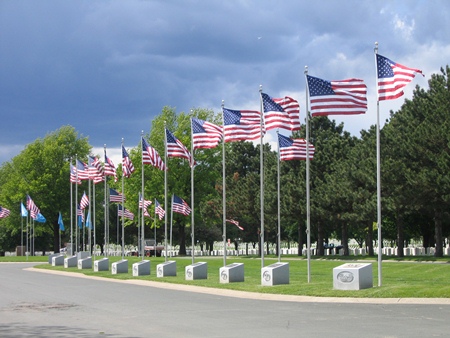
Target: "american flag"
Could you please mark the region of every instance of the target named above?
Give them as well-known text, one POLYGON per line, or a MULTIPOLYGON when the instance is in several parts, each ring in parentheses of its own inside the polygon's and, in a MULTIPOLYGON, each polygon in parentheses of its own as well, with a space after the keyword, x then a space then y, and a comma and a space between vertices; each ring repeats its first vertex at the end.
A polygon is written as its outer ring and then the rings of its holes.
POLYGON ((416 73, 423 74, 421 70, 407 67, 397 63, 383 56, 376 54, 377 64, 378 92, 378 100, 391 100, 402 96, 404 93, 402 89, 414 78, 416 73))
POLYGON ((191 209, 187 203, 182 199, 179 197, 175 195, 173 195, 172 204, 172 211, 175 212, 182 214, 186 216, 190 214, 191 210, 191 209))
POLYGON ((0 218, 5 218, 9 216, 10 214, 10 210, 9 210, 5 208, 0 206, 0 218))
POLYGON ((353 79, 355 78, 336 81, 328 81, 307 75, 307 80, 310 98, 310 109, 312 116, 342 115, 363 114, 367 111, 367 87, 361 79, 353 79))
MULTIPOLYGON (((261 138, 261 113, 257 111, 242 110, 240 111, 223 108, 224 128, 224 132, 225 142, 241 141, 250 140, 255 140, 261 138)), ((265 132, 263 127, 263 136, 265 132)))
POLYGON ((77 170, 75 166, 71 164, 70 165, 70 182, 73 183, 81 184, 82 183, 80 179, 78 178, 77 177, 77 170))
POLYGON ((89 173, 87 169, 87 167, 84 163, 77 159, 76 162, 76 173, 78 180, 89 180, 89 173))
POLYGON ((93 181, 95 184, 99 183, 103 181, 103 174, 104 172, 103 167, 101 163, 97 157, 88 156, 88 167, 89 179, 93 181))
POLYGON ((116 183, 118 180, 114 163, 112 161, 106 154, 106 150, 105 152, 105 156, 104 175, 107 176, 114 176, 114 179, 116 183))
MULTIPOLYGON (((279 153, 281 161, 292 160, 306 160, 307 156, 306 141, 305 139, 292 139, 282 135, 278 134, 279 153)), ((309 142, 309 158, 313 159, 315 151, 315 147, 309 142)))
POLYGON ((127 218, 131 220, 135 219, 134 218, 134 214, 132 212, 125 208, 124 207, 122 212, 122 205, 119 204, 118 207, 118 216, 121 217, 127 218))
POLYGON ((194 149, 203 148, 215 148, 219 143, 222 139, 223 135, 222 128, 216 125, 206 121, 199 119, 195 118, 191 118, 191 122, 193 138, 193 143, 194 149))
POLYGON ((300 119, 299 114, 300 108, 298 102, 292 98, 287 96, 283 98, 272 98, 268 95, 264 93, 261 93, 264 111, 264 115, 265 127, 266 131, 273 129, 279 128, 284 129, 291 131, 296 131, 300 130, 300 119))
POLYGON ((193 157, 186 147, 173 135, 174 134, 167 129, 166 130, 166 136, 167 152, 167 156, 170 157, 177 157, 184 158, 188 160, 191 167, 194 165, 194 161, 193 157))
POLYGON ((158 215, 160 220, 162 220, 163 219, 165 214, 165 210, 161 207, 160 203, 156 200, 155 201, 155 214, 158 215))
POLYGON ((81 228, 84 221, 84 209, 83 211, 80 207, 80 203, 79 205, 78 203, 77 210, 78 226, 81 228))
POLYGON ((89 199, 85 192, 84 192, 82 197, 80 201, 80 207, 81 209, 85 209, 88 205, 89 207, 89 199))
MULTIPOLYGON (((110 202, 122 202, 122 194, 121 194, 115 190, 111 188, 109 190, 110 199, 109 197, 110 202)), ((124 195, 123 197, 123 201, 127 200, 126 199, 124 195)))
POLYGON ((135 170, 135 169, 124 146, 122 144, 122 166, 123 176, 129 178, 131 175, 135 170))
POLYGON ((143 164, 148 164, 153 166, 161 170, 167 170, 166 166, 162 159, 156 150, 148 144, 146 140, 142 137, 142 158, 143 164))
POLYGON ((241 230, 244 230, 244 228, 240 226, 238 221, 231 219, 226 219, 226 221, 235 225, 241 230))
POLYGON ((149 215, 147 208, 152 204, 152 201, 148 200, 142 199, 141 193, 139 193, 139 209, 145 208, 144 209, 144 216, 146 216, 150 217, 150 213, 149 215))
POLYGON ((36 205, 29 195, 27 195, 27 201, 26 206, 27 204, 27 209, 30 211, 30 215, 32 219, 36 219, 38 215, 40 212, 40 210, 36 205))

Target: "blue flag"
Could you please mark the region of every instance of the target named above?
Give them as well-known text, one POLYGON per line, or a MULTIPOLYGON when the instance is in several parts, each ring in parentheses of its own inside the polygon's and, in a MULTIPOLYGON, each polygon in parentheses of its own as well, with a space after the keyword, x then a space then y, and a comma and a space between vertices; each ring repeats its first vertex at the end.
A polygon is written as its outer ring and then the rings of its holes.
POLYGON ((65 229, 63 221, 61 212, 59 212, 59 216, 58 221, 60 231, 64 231, 65 229))
POLYGON ((40 213, 39 212, 35 220, 35 221, 40 223, 44 223, 46 222, 46 218, 40 213))
POLYGON ((89 210, 87 216, 87 217, 85 225, 87 228, 92 229, 91 219, 90 212, 89 210))
POLYGON ((28 216, 28 212, 26 208, 22 202, 21 203, 21 215, 22 217, 26 217, 28 216))

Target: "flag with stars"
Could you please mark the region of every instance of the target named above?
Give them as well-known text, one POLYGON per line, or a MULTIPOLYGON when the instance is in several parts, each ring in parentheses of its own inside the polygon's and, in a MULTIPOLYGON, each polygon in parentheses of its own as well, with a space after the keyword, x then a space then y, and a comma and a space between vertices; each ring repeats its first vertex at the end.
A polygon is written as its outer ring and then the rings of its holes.
MULTIPOLYGON (((282 135, 278 133, 278 140, 280 160, 282 161, 291 160, 306 160, 307 156, 306 141, 305 139, 292 139, 282 135)), ((315 151, 315 147, 309 142, 309 158, 313 159, 315 151)))
POLYGON ((181 198, 175 195, 173 195, 172 204, 172 211, 178 213, 182 214, 186 216, 190 214, 191 210, 191 209, 187 203, 181 198))
POLYGON ((122 144, 122 168, 123 176, 129 178, 131 175, 135 170, 135 169, 127 152, 124 146, 122 144))
POLYGON ((116 183, 118 180, 115 166, 113 162, 106 154, 106 147, 104 156, 105 158, 104 171, 104 175, 107 176, 114 176, 114 179, 116 183))
POLYGON ((162 220, 163 219, 165 215, 165 211, 157 200, 155 200, 155 214, 158 215, 160 220, 162 220))
POLYGON ((9 216, 10 214, 10 210, 9 210, 5 208, 0 206, 0 218, 5 218, 9 216))
POLYGON ((261 92, 261 96, 264 110, 264 122, 266 131, 278 128, 287 130, 292 131, 296 131, 300 130, 299 105, 297 101, 292 98, 287 96, 283 98, 272 98, 267 94, 261 92))
MULTIPOLYGON (((259 139, 261 136, 261 113, 257 111, 241 110, 234 110, 223 108, 224 130, 224 134, 225 142, 242 141, 259 139)), ((265 131, 264 126, 262 132, 264 136, 265 131)))
POLYGON ((193 143, 194 149, 203 148, 215 148, 219 143, 222 139, 223 134, 222 132, 222 128, 212 123, 199 119, 195 118, 191 118, 191 123, 193 138, 193 143))
POLYGON ((122 209, 122 205, 119 204, 118 207, 118 217, 122 217, 127 218, 131 220, 135 219, 134 218, 134 214, 132 212, 125 208, 122 209))
POLYGON ((193 157, 189 151, 173 134, 173 133, 166 129, 166 136, 167 156, 170 157, 178 157, 187 159, 189 162, 190 167, 191 167, 195 164, 194 161, 193 157))
POLYGON ((153 166, 161 170, 167 170, 166 166, 164 162, 156 150, 148 144, 146 140, 142 137, 141 141, 142 145, 142 158, 143 164, 148 164, 153 166))
POLYGON ((414 78, 416 73, 423 74, 421 70, 407 67, 397 63, 383 56, 376 54, 377 64, 377 76, 378 98, 379 101, 384 100, 391 100, 400 97, 404 94, 403 89, 414 78))
POLYGON ((312 116, 342 115, 363 114, 367 111, 367 87, 361 79, 356 79, 354 78, 336 81, 328 81, 307 75, 307 81, 309 90, 310 102, 310 109, 312 116))

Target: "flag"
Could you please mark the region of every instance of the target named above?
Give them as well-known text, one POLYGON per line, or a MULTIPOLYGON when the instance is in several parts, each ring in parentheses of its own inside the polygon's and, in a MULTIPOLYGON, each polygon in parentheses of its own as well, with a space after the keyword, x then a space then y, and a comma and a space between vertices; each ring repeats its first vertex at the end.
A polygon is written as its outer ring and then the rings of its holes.
MULTIPOLYGON (((292 160, 306 160, 306 151, 307 153, 306 144, 306 139, 292 139, 282 135, 278 133, 278 142, 280 159, 281 161, 292 160)), ((315 151, 315 148, 310 142, 309 147, 309 158, 313 159, 315 151)))
POLYGON ((27 208, 30 212, 30 215, 32 219, 36 219, 39 213, 40 213, 40 209, 36 206, 34 202, 28 194, 27 196, 27 208))
POLYGON ((266 131, 273 129, 279 128, 284 129, 291 131, 296 131, 300 130, 300 123, 299 110, 300 110, 298 102, 292 98, 287 96, 283 98, 272 98, 268 95, 264 93, 261 93, 264 111, 264 115, 265 127, 266 131))
POLYGON ((166 132, 167 156, 170 157, 178 157, 187 159, 191 168, 194 164, 194 162, 193 157, 185 146, 174 136, 172 132, 165 128, 166 132))
POLYGON ((80 207, 81 209, 85 209, 88 205, 89 207, 89 199, 85 192, 84 192, 80 202, 80 207))
MULTIPOLYGON (((241 141, 250 140, 255 140, 260 138, 261 134, 261 113, 257 111, 253 111, 243 110, 240 111, 223 108, 224 132, 225 142, 241 141)), ((265 132, 263 127, 263 136, 265 132)))
POLYGON ((241 230, 244 230, 244 228, 240 226, 238 221, 230 219, 227 219, 226 221, 235 225, 241 230))
POLYGON ((135 219, 134 218, 134 214, 127 209, 125 207, 123 210, 125 211, 122 211, 122 204, 121 206, 119 203, 118 208, 118 216, 121 217, 127 218, 131 220, 135 219))
POLYGON ((21 203, 21 217, 26 217, 28 216, 28 212, 26 208, 22 202, 21 203))
POLYGON ((44 223, 46 222, 46 218, 39 212, 37 215, 37 218, 36 216, 35 221, 40 223, 44 223))
POLYGON ((88 212, 87 217, 85 225, 88 229, 92 229, 91 217, 90 212, 89 210, 88 212))
POLYGON ((10 214, 10 210, 7 209, 0 206, 0 218, 5 218, 9 216, 10 214))
POLYGON ((150 213, 149 215, 147 208, 152 204, 152 201, 148 200, 142 199, 141 193, 139 193, 139 209, 145 208, 144 209, 144 216, 146 216, 150 217, 150 213))
MULTIPOLYGON (((109 197, 110 202, 122 202, 122 194, 111 188, 109 190, 110 199, 109 197)), ((126 199, 124 195, 123 197, 123 201, 126 201, 126 199)))
POLYGON ((76 174, 78 178, 78 180, 89 180, 89 173, 87 169, 87 167, 84 163, 77 159, 76 164, 76 174))
POLYGON ((187 203, 182 199, 179 197, 175 195, 173 195, 172 206, 172 211, 175 212, 182 214, 186 216, 190 214, 191 210, 191 209, 187 203))
POLYGON ((342 115, 363 114, 367 111, 367 87, 361 79, 356 79, 354 78, 336 81, 328 81, 307 75, 307 80, 310 99, 310 109, 312 116, 342 115))
POLYGON ((153 166, 161 170, 167 170, 166 166, 162 159, 156 150, 148 144, 146 140, 142 137, 142 159, 144 164, 148 164, 153 166))
POLYGON ((105 158, 104 171, 104 175, 107 176, 114 176, 115 182, 119 181, 118 180, 114 163, 112 161, 106 154, 106 150, 105 153, 105 158))
POLYGON ((65 229, 63 221, 61 212, 59 212, 58 222, 60 231, 64 231, 65 229))
POLYGON ((124 146, 122 144, 122 168, 123 176, 129 178, 131 175, 135 170, 135 169, 124 146))
POLYGON ((397 63, 383 56, 376 54, 377 66, 378 101, 395 99, 402 96, 404 93, 402 89, 414 78, 416 73, 423 74, 421 70, 407 67, 397 63))
POLYGON ((160 203, 156 200, 155 201, 155 214, 158 215, 160 220, 162 220, 163 219, 165 214, 165 210, 161 207, 160 203))
POLYGON ((97 157, 88 156, 88 171, 89 179, 93 181, 96 184, 102 182, 104 173, 103 167, 101 163, 97 157))
POLYGON ((79 203, 77 206, 77 214, 78 222, 78 226, 81 228, 84 221, 84 213, 82 209, 81 210, 79 203))
POLYGON ((213 148, 217 146, 221 140, 223 136, 222 128, 216 125, 206 121, 195 118, 191 118, 191 123, 193 139, 193 149, 204 148, 213 148))
POLYGON ((77 176, 77 170, 75 166, 71 164, 70 165, 70 182, 73 183, 81 184, 82 183, 80 179, 77 176))

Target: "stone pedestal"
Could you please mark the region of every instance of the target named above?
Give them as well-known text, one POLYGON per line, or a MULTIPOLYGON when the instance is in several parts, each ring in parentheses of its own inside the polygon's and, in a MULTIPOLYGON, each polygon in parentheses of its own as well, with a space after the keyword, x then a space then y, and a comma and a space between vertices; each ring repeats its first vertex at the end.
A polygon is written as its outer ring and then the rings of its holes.
POLYGON ((220 279, 220 283, 242 282, 244 281, 244 264, 242 263, 234 263, 230 264, 220 268, 219 273, 220 279))
POLYGON ((80 251, 82 252, 78 252, 76 255, 78 260, 83 259, 89 257, 90 257, 90 253, 87 251, 80 251))
POLYGON ((108 271, 109 269, 109 258, 105 258, 107 257, 94 261, 94 270, 95 272, 104 271, 108 271))
POLYGON ((52 257, 52 266, 62 266, 64 263, 64 256, 61 254, 59 254, 52 257))
POLYGON ((55 257, 62 255, 61 253, 53 253, 55 254, 50 254, 48 257, 48 263, 51 264, 52 264, 52 260, 54 256, 55 257))
POLYGON ((185 269, 185 280, 208 279, 207 278, 207 263, 205 262, 199 262, 186 266, 185 269))
POLYGON ((270 286, 282 284, 289 284, 289 263, 274 263, 261 269, 261 284, 264 286, 270 286))
POLYGON ((133 264, 132 268, 132 272, 133 276, 137 276, 150 275, 150 269, 151 265, 150 261, 146 260, 142 260, 144 261, 138 262, 133 264))
POLYGON ((161 263, 157 265, 157 277, 176 276, 176 261, 166 261, 168 262, 161 263))
POLYGON ((78 259, 77 266, 78 264, 78 269, 88 269, 92 268, 92 257, 86 257, 88 258, 78 259))
POLYGON ((72 256, 70 257, 66 257, 64 260, 64 268, 75 267, 77 266, 77 256, 72 256))
POLYGON ((373 286, 372 267, 372 263, 347 263, 337 267, 333 269, 333 288, 340 290, 357 290, 374 287, 373 286))
POLYGON ((113 274, 128 273, 128 260, 122 260, 112 263, 111 268, 112 275, 113 274))

